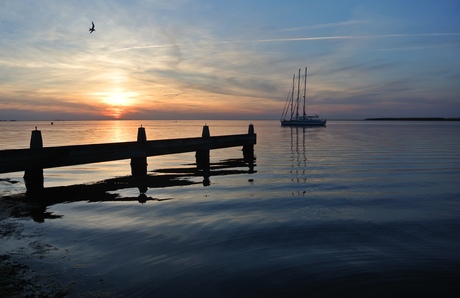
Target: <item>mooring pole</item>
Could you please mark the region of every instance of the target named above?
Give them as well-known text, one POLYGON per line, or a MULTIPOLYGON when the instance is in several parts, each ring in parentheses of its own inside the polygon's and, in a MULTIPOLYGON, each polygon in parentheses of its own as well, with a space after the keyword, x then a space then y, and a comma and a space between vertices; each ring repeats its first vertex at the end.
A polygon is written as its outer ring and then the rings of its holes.
POLYGON ((36 128, 32 131, 30 145, 30 153, 33 157, 33 161, 28 165, 25 171, 24 178, 27 193, 32 193, 37 192, 43 190, 44 186, 44 182, 43 169, 41 162, 41 150, 43 146, 41 131, 36 128))
MULTIPOLYGON (((198 170, 209 171, 210 165, 210 150, 209 145, 201 149, 196 151, 196 162, 197 168, 198 170)), ((203 128, 202 133, 202 138, 207 141, 210 137, 209 127, 206 124, 203 128)))
POLYGON ((145 144, 147 140, 145 130, 146 129, 142 126, 138 128, 137 140, 138 144, 138 156, 134 157, 131 158, 131 172, 133 176, 143 176, 147 175, 147 157, 145 154, 144 150, 145 144))
MULTIPOLYGON (((253 171, 254 163, 254 145, 252 144, 248 145, 243 145, 243 150, 242 148, 243 154, 243 158, 245 163, 247 163, 250 169, 250 171, 253 171)), ((254 127, 252 123, 249 126, 248 131, 248 135, 254 135, 254 127)))

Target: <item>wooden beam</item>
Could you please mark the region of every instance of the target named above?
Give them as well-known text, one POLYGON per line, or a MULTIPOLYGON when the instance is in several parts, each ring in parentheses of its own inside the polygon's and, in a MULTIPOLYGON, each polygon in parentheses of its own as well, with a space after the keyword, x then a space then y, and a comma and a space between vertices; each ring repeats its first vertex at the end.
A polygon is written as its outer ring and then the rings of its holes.
POLYGON ((189 138, 162 140, 157 140, 141 142, 130 142, 95 144, 52 147, 44 147, 40 149, 24 149, 0 150, 0 173, 24 171, 28 168, 30 164, 38 162, 44 168, 50 168, 102 162, 149 156, 155 156, 180 153, 193 152, 209 148, 210 150, 256 144, 256 134, 244 134, 240 135, 216 136, 206 138, 189 138))

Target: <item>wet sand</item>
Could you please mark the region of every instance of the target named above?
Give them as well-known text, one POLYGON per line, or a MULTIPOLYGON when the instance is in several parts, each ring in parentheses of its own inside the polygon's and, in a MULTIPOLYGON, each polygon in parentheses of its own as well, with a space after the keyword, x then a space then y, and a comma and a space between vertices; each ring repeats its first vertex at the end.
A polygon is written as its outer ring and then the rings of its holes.
MULTIPOLYGON (((4 254, 0 254, 0 297, 65 297, 71 288, 71 284, 61 283, 54 274, 52 269, 47 272, 34 270, 32 265, 37 261, 36 256, 32 256, 27 253, 22 253, 23 246, 15 247, 4 254)), ((25 241, 28 247, 37 250, 46 250, 49 246, 36 240, 39 235, 24 235, 23 227, 20 218, 29 218, 36 206, 29 202, 25 194, 21 194, 10 197, 0 197, 0 238, 6 243, 25 241)))

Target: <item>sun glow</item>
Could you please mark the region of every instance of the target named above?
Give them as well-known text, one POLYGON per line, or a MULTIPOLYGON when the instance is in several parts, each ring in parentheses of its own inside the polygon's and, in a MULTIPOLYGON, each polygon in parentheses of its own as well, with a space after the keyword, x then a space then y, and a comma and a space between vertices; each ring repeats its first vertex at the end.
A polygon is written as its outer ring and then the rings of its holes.
POLYGON ((114 106, 123 106, 127 104, 127 102, 125 96, 122 94, 117 93, 109 96, 104 100, 107 104, 114 106))
POLYGON ((131 106, 134 102, 134 98, 137 94, 133 92, 129 92, 117 90, 113 90, 115 91, 107 92, 105 95, 104 100, 103 98, 104 103, 105 103, 112 106, 131 106))
POLYGON ((116 118, 120 118, 126 111, 126 110, 135 105, 135 99, 139 95, 135 92, 126 91, 118 89, 105 92, 98 92, 95 94, 99 99, 102 104, 104 104, 105 115, 110 116, 116 118))

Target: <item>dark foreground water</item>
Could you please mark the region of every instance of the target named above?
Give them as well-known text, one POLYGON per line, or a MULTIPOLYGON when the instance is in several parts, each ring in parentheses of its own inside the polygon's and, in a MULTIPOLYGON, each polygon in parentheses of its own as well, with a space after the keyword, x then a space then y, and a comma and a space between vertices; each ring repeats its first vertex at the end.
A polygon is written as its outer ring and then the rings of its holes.
MULTIPOLYGON (((280 127, 278 121, 254 121, 258 142, 255 147, 256 165, 252 173, 242 161, 241 147, 211 152, 212 169, 208 187, 205 178, 193 172, 194 153, 148 158, 150 181, 129 181, 129 160, 45 170, 45 194, 29 211, 15 211, 14 215, 0 220, 0 257, 29 266, 28 280, 43 292, 57 291, 71 297, 87 296, 102 297, 126 296, 137 297, 266 297, 457 297, 460 287, 460 122, 400 122, 330 121, 325 128, 298 128, 280 127), (88 182, 89 186, 70 186, 88 182), (97 184, 93 182, 119 177, 97 184)), ((99 121, 95 122, 35 122, 0 123, 1 149, 27 147, 32 129, 37 125, 42 131, 45 146, 136 140, 137 126, 145 126, 148 139, 200 136, 204 121, 99 121)), ((25 191, 21 173, 0 174, 0 196, 8 200, 25 191)), ((248 121, 207 121, 212 135, 247 133, 248 121)))

